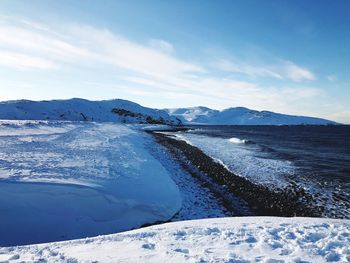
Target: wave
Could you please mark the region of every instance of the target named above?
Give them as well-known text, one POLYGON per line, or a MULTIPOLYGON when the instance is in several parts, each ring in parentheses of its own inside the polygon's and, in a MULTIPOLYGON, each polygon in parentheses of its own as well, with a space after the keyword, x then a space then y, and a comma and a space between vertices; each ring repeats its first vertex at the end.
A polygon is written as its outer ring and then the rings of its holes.
POLYGON ((228 140, 232 143, 238 144, 242 144, 247 143, 247 140, 237 138, 233 137, 228 140))
POLYGON ((288 183, 287 179, 295 174, 295 166, 289 161, 276 159, 268 154, 267 152, 261 152, 261 148, 257 145, 250 147, 244 147, 248 144, 253 142, 233 137, 229 139, 220 137, 216 137, 186 133, 182 133, 180 134, 175 134, 177 139, 185 141, 191 145, 197 147, 203 151, 204 153, 225 166, 229 170, 235 174, 244 177, 254 183, 267 186, 273 189, 283 189, 287 187, 288 183), (228 139, 230 143, 232 143, 231 147, 228 146, 228 139))

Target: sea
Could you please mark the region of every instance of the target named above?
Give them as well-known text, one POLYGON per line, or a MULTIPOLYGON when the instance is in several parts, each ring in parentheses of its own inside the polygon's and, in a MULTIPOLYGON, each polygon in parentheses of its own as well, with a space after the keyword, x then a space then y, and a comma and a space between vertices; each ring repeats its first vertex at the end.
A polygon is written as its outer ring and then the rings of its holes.
POLYGON ((302 188, 308 195, 312 196, 312 204, 323 208, 323 216, 337 218, 350 218, 350 126, 344 125, 318 126, 310 126, 306 125, 296 126, 204 126, 199 126, 188 126, 189 130, 177 132, 175 136, 199 148, 205 153, 225 166, 236 175, 242 176, 255 183, 263 185, 274 191, 281 191, 292 186, 302 188))

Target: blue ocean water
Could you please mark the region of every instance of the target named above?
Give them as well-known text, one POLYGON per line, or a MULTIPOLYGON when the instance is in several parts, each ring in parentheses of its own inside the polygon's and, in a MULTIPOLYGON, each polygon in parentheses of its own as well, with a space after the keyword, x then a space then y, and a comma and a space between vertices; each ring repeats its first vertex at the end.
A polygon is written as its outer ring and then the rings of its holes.
POLYGON ((313 198, 315 204, 324 208, 324 216, 350 218, 350 126, 216 126, 204 126, 189 126, 190 130, 179 135, 201 149, 207 154, 223 163, 233 172, 254 182, 263 184, 273 189, 282 189, 294 184, 304 188, 313 198))

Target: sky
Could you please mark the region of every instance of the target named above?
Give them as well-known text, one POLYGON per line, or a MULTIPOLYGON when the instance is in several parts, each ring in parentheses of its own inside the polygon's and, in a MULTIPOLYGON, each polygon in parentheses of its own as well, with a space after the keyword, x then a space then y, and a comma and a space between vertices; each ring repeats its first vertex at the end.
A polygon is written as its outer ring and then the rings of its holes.
POLYGON ((193 0, 125 0, 121 1, 63 0, 0 0, 0 100, 29 99, 33 100, 62 99, 77 97, 94 100, 120 98, 130 100, 145 106, 157 108, 171 108, 195 106, 205 106, 216 109, 242 106, 258 110, 268 110, 282 113, 320 117, 350 124, 350 1, 344 0, 333 1, 273 0, 264 1, 256 0, 221 0, 217 1, 193 0))

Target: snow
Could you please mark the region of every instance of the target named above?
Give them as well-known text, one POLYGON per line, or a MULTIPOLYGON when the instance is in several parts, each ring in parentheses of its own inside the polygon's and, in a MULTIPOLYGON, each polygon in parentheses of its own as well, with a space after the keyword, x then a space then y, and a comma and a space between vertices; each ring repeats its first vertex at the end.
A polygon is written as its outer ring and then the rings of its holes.
MULTIPOLYGON (((221 112, 202 107, 168 110, 172 117, 164 111, 146 108, 134 103, 122 100, 92 101, 74 99, 36 102, 30 101, 0 102, 0 119, 17 119, 0 121, 0 247, 0 262, 200 262, 350 262, 350 221, 315 218, 229 217, 234 213, 227 210, 207 181, 193 173, 171 157, 167 149, 155 143, 154 138, 143 131, 156 129, 167 134, 168 125, 144 124, 148 115, 155 120, 163 119, 165 124, 179 124, 176 116, 185 121, 212 124, 325 124, 331 122, 319 119, 253 111, 245 108, 232 108, 221 112), (127 115, 112 113, 113 108, 127 110, 127 115), (132 230, 147 225, 166 221, 173 222, 132 230), (196 219, 191 221, 178 220, 196 219)), ((288 184, 287 177, 293 175, 295 168, 292 163, 257 155, 253 145, 248 145, 244 139, 236 138, 224 139, 180 132, 168 133, 197 147, 238 175, 244 176, 255 182, 282 188, 288 184)))
POLYGON ((321 262, 350 262, 350 220, 337 220, 309 218, 246 217, 231 217, 177 222, 163 224, 116 234, 77 240, 16 247, 0 248, 0 260, 14 262, 150 262, 321 262))
POLYGON ((146 146, 153 139, 138 128, 115 123, 19 121, 0 121, 0 245, 26 244, 78 238, 127 230, 147 224, 170 219, 181 207, 181 198, 178 188, 165 168, 151 155, 146 146))
POLYGON ((57 120, 80 121, 114 122, 129 123, 148 123, 147 117, 150 117, 154 120, 163 122, 166 124, 178 125, 180 121, 174 117, 169 116, 166 111, 148 108, 130 101, 118 99, 113 100, 93 101, 76 98, 75 99, 63 100, 39 101, 21 100, 0 102, 0 119, 11 120, 57 120), (120 113, 112 112, 113 109, 122 110, 120 113))
POLYGON ((166 110, 169 114, 182 120, 182 122, 190 124, 226 125, 292 125, 305 124, 318 125, 335 124, 337 123, 327 120, 318 118, 301 116, 296 116, 277 113, 266 111, 257 111, 242 107, 230 108, 219 111, 204 107, 188 107, 190 108, 167 109, 166 110))
POLYGON ((218 111, 210 109, 210 108, 200 106, 198 107, 185 108, 173 109, 166 109, 167 112, 171 115, 175 116, 179 118, 184 122, 188 121, 189 122, 196 122, 196 120, 199 116, 208 118, 206 117, 211 117, 218 112, 218 111))
POLYGON ((201 180, 203 178, 195 177, 188 171, 183 168, 170 154, 165 147, 154 143, 152 143, 148 147, 152 155, 161 162, 161 163, 169 173, 172 179, 179 188, 182 201, 182 205, 179 211, 170 221, 188 220, 218 217, 223 217, 233 215, 224 206, 221 199, 220 201, 212 190, 206 187, 207 181, 201 180))
POLYGON ((309 124, 317 125, 338 124, 328 120, 317 118, 301 116, 295 116, 265 111, 258 111, 252 110, 242 107, 231 108, 220 111, 211 109, 206 107, 196 107, 160 110, 144 107, 136 103, 130 101, 118 99, 112 100, 92 101, 76 98, 68 100, 34 101, 24 100, 0 102, 0 119, 17 120, 58 120, 81 121, 115 122, 128 123, 151 123, 146 117, 150 117, 155 121, 170 125, 178 125, 182 122, 193 124, 226 125, 286 125, 309 124), (122 111, 112 112, 113 108, 122 111))

